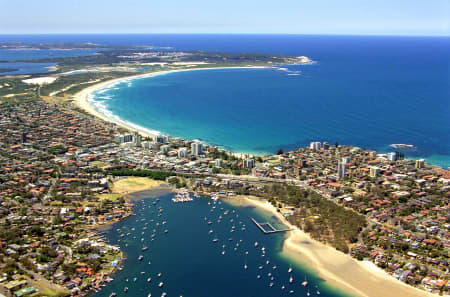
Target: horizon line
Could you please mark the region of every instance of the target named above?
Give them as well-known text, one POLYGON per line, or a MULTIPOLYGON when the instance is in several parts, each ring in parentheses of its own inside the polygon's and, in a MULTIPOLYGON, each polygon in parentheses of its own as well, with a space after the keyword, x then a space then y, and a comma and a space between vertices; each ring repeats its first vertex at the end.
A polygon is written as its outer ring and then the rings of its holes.
POLYGON ((235 33, 201 33, 197 32, 187 33, 166 33, 162 32, 144 33, 131 32, 127 33, 111 32, 108 33, 104 32, 91 33, 76 32, 58 33, 54 32, 40 33, 1 33, 0 31, 0 36, 4 35, 7 36, 11 36, 15 35, 19 36, 30 35, 36 35, 34 36, 43 35, 292 35, 321 36, 354 36, 377 37, 450 37, 450 35, 440 34, 431 34, 427 35, 421 34, 387 34, 379 33, 370 34, 348 33, 253 33, 249 32, 235 33))

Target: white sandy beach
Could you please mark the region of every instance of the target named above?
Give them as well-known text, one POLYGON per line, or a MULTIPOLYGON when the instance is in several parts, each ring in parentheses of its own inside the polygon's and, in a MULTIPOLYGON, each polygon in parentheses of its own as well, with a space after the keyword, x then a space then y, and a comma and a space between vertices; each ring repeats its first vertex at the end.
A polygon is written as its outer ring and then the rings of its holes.
POLYGON ((329 284, 342 290, 358 296, 369 297, 429 297, 437 295, 412 287, 392 277, 381 269, 371 262, 362 261, 358 261, 350 256, 338 251, 332 247, 328 246, 310 238, 307 234, 291 224, 268 202, 261 200, 246 198, 240 200, 247 204, 255 206, 269 212, 280 220, 286 225, 295 230, 290 231, 283 245, 283 253, 292 260, 308 266, 329 284))
MULTIPOLYGON (((295 230, 289 232, 283 246, 283 253, 294 261, 305 264, 331 285, 357 296, 370 297, 423 297, 436 295, 410 286, 392 277, 372 263, 359 261, 311 238, 305 233, 289 223, 269 202, 254 199, 244 198, 239 200, 244 203, 258 207, 276 216, 285 224, 295 230)), ((145 130, 144 128, 110 118, 96 110, 87 100, 90 93, 110 86, 116 83, 137 78, 150 77, 174 72, 199 70, 222 69, 220 68, 200 68, 198 69, 181 69, 142 74, 112 80, 93 85, 75 94, 73 98, 76 105, 103 120, 114 123, 127 129, 138 132, 145 136, 154 136, 157 131, 145 130)), ((255 68, 254 67, 231 67, 229 68, 255 68)))
POLYGON ((27 79, 23 80, 24 83, 31 84, 40 84, 38 85, 48 84, 54 82, 57 78, 58 77, 49 76, 47 77, 42 77, 27 79))
POLYGON ((188 69, 182 69, 170 70, 148 73, 135 75, 111 80, 99 83, 92 86, 88 87, 77 93, 73 96, 73 100, 76 105, 87 112, 105 121, 114 123, 124 128, 134 131, 138 132, 145 137, 153 137, 159 134, 159 132, 150 130, 131 123, 111 118, 104 114, 100 112, 91 105, 88 100, 88 96, 92 93, 98 90, 106 88, 114 84, 121 82, 139 78, 153 77, 170 73, 186 71, 198 71, 202 70, 225 69, 240 69, 263 68, 268 68, 265 66, 244 66, 242 67, 220 67, 188 69))

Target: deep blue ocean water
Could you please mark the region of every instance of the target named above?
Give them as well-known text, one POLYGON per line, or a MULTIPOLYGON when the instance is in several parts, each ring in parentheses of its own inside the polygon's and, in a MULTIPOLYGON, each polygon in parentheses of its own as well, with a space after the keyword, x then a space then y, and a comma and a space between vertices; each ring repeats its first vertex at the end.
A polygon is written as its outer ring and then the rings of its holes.
POLYGON ((260 222, 270 222, 278 228, 284 227, 277 218, 266 212, 250 207, 236 206, 223 202, 215 204, 208 198, 196 199, 192 202, 175 204, 170 200, 175 194, 162 194, 158 203, 154 204, 155 198, 150 198, 145 192, 137 195, 144 199, 137 201, 133 216, 112 226, 105 234, 110 243, 119 244, 127 257, 123 264, 124 269, 113 275, 114 281, 110 283, 94 297, 107 297, 114 291, 119 296, 146 296, 150 293, 154 296, 160 296, 164 291, 170 296, 199 297, 259 297, 306 296, 308 288, 312 296, 317 296, 316 289, 320 290, 320 296, 337 297, 349 296, 329 286, 315 275, 286 257, 281 251, 284 234, 264 235, 251 221, 251 216, 260 222), (288 283, 290 275, 288 272, 290 265, 292 270, 293 284, 288 283), (306 276, 309 283, 307 289, 301 285, 306 276), (149 248, 146 252, 140 249, 145 246, 149 248), (137 260, 140 254, 144 257, 142 261, 137 260), (164 284, 162 288, 157 287, 160 282, 164 284), (128 287, 128 293, 124 293, 124 287, 128 287), (164 209, 159 217, 159 208, 164 209), (246 263, 248 270, 243 269, 246 263), (268 286, 273 281, 273 287, 268 286), (169 230, 165 235, 164 230, 169 230), (218 242, 212 242, 216 238, 218 242))
POLYGON ((198 139, 236 151, 259 153, 273 153, 280 147, 288 149, 306 145, 311 141, 322 141, 359 146, 386 152, 391 150, 389 145, 395 143, 415 144, 416 150, 404 152, 410 158, 425 158, 428 162, 445 167, 450 166, 450 50, 450 37, 344 36, 280 35, 184 35, 169 34, 137 35, 0 35, 1 41, 52 42, 93 42, 111 45, 143 45, 170 46, 182 50, 230 51, 299 55, 305 55, 316 61, 315 65, 287 66, 291 71, 300 71, 299 75, 274 69, 266 70, 222 70, 187 72, 149 78, 122 84, 120 89, 110 89, 97 98, 99 103, 124 120, 179 137, 198 139))

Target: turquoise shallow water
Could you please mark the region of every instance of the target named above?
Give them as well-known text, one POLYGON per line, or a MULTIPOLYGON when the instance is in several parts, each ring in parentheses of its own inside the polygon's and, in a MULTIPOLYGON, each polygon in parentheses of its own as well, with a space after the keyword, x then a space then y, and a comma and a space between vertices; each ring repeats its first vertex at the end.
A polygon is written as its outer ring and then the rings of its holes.
MULTIPOLYGON (((263 154, 273 153, 280 147, 286 150, 308 145, 310 141, 322 141, 359 146, 385 152, 391 151, 390 144, 397 143, 413 144, 417 149, 405 151, 406 156, 413 158, 425 158, 431 163, 445 167, 449 166, 450 144, 448 140, 450 133, 450 119, 448 103, 445 93, 436 92, 432 85, 403 77, 392 77, 387 81, 384 74, 368 79, 365 74, 349 73, 352 79, 342 77, 337 73, 331 73, 325 63, 320 61, 316 64, 299 66, 285 66, 268 69, 220 69, 179 72, 124 82, 96 92, 91 101, 100 111, 127 122, 175 136, 190 139, 197 139, 235 151, 263 154)), ((438 88, 439 82, 431 82, 438 88)))
POLYGON ((154 198, 146 198, 150 195, 144 192, 138 195, 143 199, 137 201, 133 216, 126 220, 116 224, 104 234, 112 244, 119 244, 128 257, 123 264, 124 268, 113 276, 114 280, 94 297, 107 297, 114 291, 120 296, 146 296, 150 293, 154 296, 160 296, 164 291, 169 296, 200 297, 234 297, 305 296, 309 287, 312 296, 316 296, 316 289, 320 290, 320 296, 349 296, 334 289, 299 265, 289 261, 281 253, 283 234, 264 235, 251 221, 251 216, 259 221, 269 221, 277 227, 284 227, 276 218, 267 213, 257 210, 253 207, 239 207, 222 202, 215 204, 208 198, 196 199, 190 203, 174 203, 170 200, 174 194, 162 194, 158 203, 154 198), (293 284, 289 283, 289 267, 292 267, 293 284), (306 288, 300 284, 306 277, 310 285, 306 288), (141 251, 142 246, 148 246, 148 251, 141 251), (125 286, 129 288, 128 293, 122 292, 125 286), (140 254, 144 256, 142 261, 137 260, 140 254), (157 287, 160 282, 164 283, 162 288, 157 287), (246 262, 249 269, 243 269, 246 262), (214 238, 218 239, 217 243, 212 242, 214 238), (273 287, 269 287, 270 282, 274 283, 273 287), (163 209, 159 217, 159 208, 163 209), (211 235, 208 230, 214 230, 211 235), (150 276, 151 282, 146 281, 150 276), (168 230, 167 235, 162 232, 168 230), (234 226, 235 231, 230 233, 234 226), (285 290, 281 288, 284 284, 285 290))
MULTIPOLYGON (((108 45, 145 45, 170 46, 177 50, 198 50, 220 52, 251 52, 308 56, 319 63, 313 65, 287 67, 298 73, 275 70, 236 70, 182 73, 133 82, 99 96, 96 101, 122 119, 176 136, 201 139, 236 151, 247 152, 274 153, 280 146, 287 150, 306 145, 313 140, 334 142, 365 147, 385 152, 391 143, 406 143, 416 145, 416 151, 404 151, 409 158, 426 158, 429 162, 446 167, 450 166, 450 50, 450 37, 351 36, 297 35, 157 34, 81 35, 1 35, 1 41, 34 43, 51 42, 90 42, 108 45)), ((0 51, 0 60, 13 60, 19 58, 39 58, 49 54, 44 51, 0 51)), ((72 51, 57 51, 53 55, 72 55, 72 51)), ((87 51, 77 54, 93 54, 87 51)))

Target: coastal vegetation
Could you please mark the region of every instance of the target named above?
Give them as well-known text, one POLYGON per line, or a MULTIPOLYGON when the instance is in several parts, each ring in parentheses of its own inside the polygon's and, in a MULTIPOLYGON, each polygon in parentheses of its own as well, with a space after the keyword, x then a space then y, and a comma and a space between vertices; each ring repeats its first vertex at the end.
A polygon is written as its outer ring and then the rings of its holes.
MULTIPOLYGON (((189 187, 201 193, 216 192, 223 196, 252 195, 268 200, 291 222, 314 238, 356 258, 370 260, 402 281, 418 286, 422 285, 445 294, 448 277, 448 203, 450 174, 445 170, 440 170, 400 158, 394 161, 373 151, 350 147, 324 144, 317 149, 303 148, 290 152, 278 151, 276 155, 260 157, 238 156, 212 146, 202 154, 177 157, 180 149, 190 150, 191 141, 175 139, 162 140, 168 151, 161 155, 161 140, 147 139, 153 148, 144 148, 134 142, 114 143, 115 136, 127 132, 114 125, 101 122, 67 102, 56 105, 59 97, 48 103, 46 96, 53 94, 66 98, 81 89, 97 82, 130 75, 142 62, 163 61, 175 68, 174 61, 193 61, 200 59, 218 66, 251 63, 257 64, 270 62, 266 55, 134 50, 125 49, 100 53, 97 62, 108 63, 109 71, 62 75, 60 71, 78 69, 87 65, 97 68, 96 57, 60 58, 60 69, 51 74, 59 77, 54 82, 38 87, 24 83, 21 76, 0 78, 1 139, 0 152, 0 272, 4 273, 7 282, 17 278, 41 277, 39 294, 51 297, 55 282, 67 288, 75 286, 85 293, 93 288, 99 288, 115 268, 111 263, 121 257, 120 250, 111 248, 91 229, 123 219, 130 214, 133 204, 123 198, 132 191, 146 190, 167 182, 177 187, 189 187), (346 158, 346 173, 339 178, 337 169, 342 157, 346 158), (130 71, 118 71, 114 61, 126 64, 130 71), (143 53, 146 58, 140 59, 136 53, 143 53), (160 58, 165 53, 170 57, 160 58)), ((288 57, 278 56, 285 61, 295 62, 288 57)))
POLYGON ((266 185, 259 189, 252 189, 249 194, 263 198, 271 202, 275 207, 292 211, 292 215, 288 216, 289 221, 303 230, 317 240, 328 244, 345 253, 349 252, 350 248, 357 240, 359 234, 368 223, 364 216, 349 209, 344 208, 316 193, 310 190, 284 184, 273 184, 271 185, 266 185))
POLYGON ((111 175, 116 176, 130 176, 143 177, 147 177, 156 180, 166 180, 168 177, 177 175, 173 172, 166 171, 152 170, 137 170, 125 169, 121 169, 119 170, 114 170, 110 172, 111 175))
POLYGON ((77 74, 67 75, 62 75, 57 78, 53 83, 43 85, 40 89, 40 95, 47 96, 56 95, 59 97, 64 97, 67 95, 72 95, 89 86, 100 82, 122 77, 127 76, 135 72, 129 72, 113 71, 111 72, 89 72, 77 74))
POLYGON ((0 68, 0 73, 4 73, 9 72, 16 71, 19 69, 9 68, 0 68))

